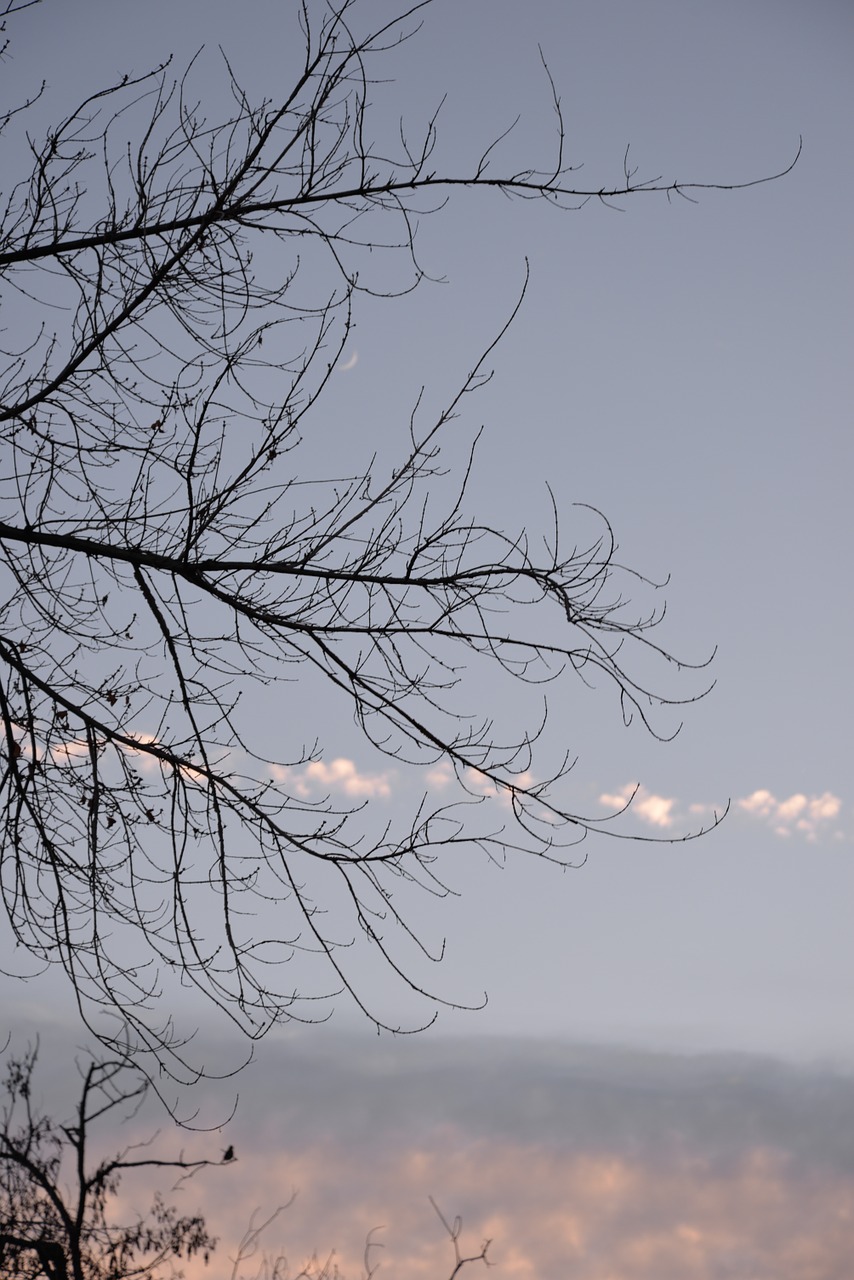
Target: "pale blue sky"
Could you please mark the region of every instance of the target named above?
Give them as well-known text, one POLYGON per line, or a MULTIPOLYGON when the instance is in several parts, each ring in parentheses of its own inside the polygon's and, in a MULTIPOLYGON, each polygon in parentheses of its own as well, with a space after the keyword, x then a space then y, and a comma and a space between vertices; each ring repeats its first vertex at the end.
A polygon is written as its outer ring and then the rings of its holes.
MULTIPOLYGON (((495 355, 496 378, 468 408, 461 432, 487 425, 471 503, 502 527, 538 523, 548 478, 572 522, 571 502, 595 503, 612 519, 626 562, 659 578, 671 573, 667 643, 697 659, 717 645, 715 692, 689 712, 680 738, 665 747, 621 726, 608 691, 553 708, 552 732, 582 757, 572 781, 579 810, 604 812, 598 797, 640 780, 652 795, 672 800, 670 828, 638 824, 639 832, 669 834, 697 823, 688 806, 736 803, 723 829, 689 846, 598 845, 584 869, 564 874, 524 863, 499 874, 475 861, 453 871, 464 897, 423 918, 449 941, 438 990, 473 1001, 485 987, 491 1002, 481 1014, 443 1015, 440 1026, 458 1033, 531 1034, 836 1056, 854 1055, 854 958, 849 676, 852 273, 849 164, 851 12, 841 3, 529 3, 436 0, 417 39, 395 56, 396 84, 377 87, 377 130, 394 129, 400 112, 416 126, 446 91, 436 159, 453 167, 523 112, 506 152, 550 159, 552 116, 536 45, 541 44, 564 104, 569 158, 583 163, 578 182, 595 187, 618 179, 627 143, 643 177, 743 181, 787 166, 803 134, 804 153, 788 178, 740 193, 705 193, 696 205, 640 195, 615 212, 592 202, 575 214, 471 194, 422 225, 421 252, 428 268, 449 279, 396 302, 364 303, 354 336, 355 366, 340 378, 328 404, 342 453, 395 446, 421 383, 431 404, 443 401, 512 308, 528 257, 532 278, 523 311, 495 355), (757 792, 839 800, 839 811, 807 833, 737 805, 757 792)), ((25 83, 34 63, 48 82, 45 116, 115 70, 137 70, 172 52, 178 67, 204 41, 213 94, 222 87, 214 46, 222 42, 238 74, 261 94, 279 89, 298 50, 280 5, 254 2, 251 21, 225 3, 51 5, 21 15, 8 82, 25 83), (53 38, 43 42, 47 9, 53 38)), ((328 759, 344 755, 365 776, 389 772, 331 707, 322 731, 328 759)), ((412 799, 421 783, 390 773, 390 811, 412 799)), ((360 9, 366 19, 387 9, 372 0, 360 9)))
MULTIPOLYGON (((398 1193, 398 1238, 427 1230, 402 1197, 446 1190, 475 1226, 505 1234, 504 1275, 563 1280, 566 1257, 520 1192, 523 1175, 533 1187, 583 1189, 599 1255, 627 1280, 683 1276, 688 1259, 702 1278, 774 1273, 823 1280, 846 1275, 851 1245, 838 1222, 808 1225, 817 1186, 824 1207, 852 1202, 851 1152, 836 1136, 850 1108, 850 1081, 728 1058, 691 1062, 699 1049, 854 1066, 854 817, 851 781, 852 339, 854 177, 850 162, 854 12, 844 0, 525 0, 436 0, 418 37, 388 63, 397 83, 376 88, 378 130, 394 131, 400 112, 418 126, 447 91, 437 156, 453 168, 523 112, 507 154, 550 157, 552 114, 536 46, 541 44, 565 108, 568 158, 583 164, 578 181, 595 188, 618 179, 627 143, 641 176, 737 183, 786 167, 804 136, 803 155, 785 180, 738 193, 704 193, 697 204, 640 195, 615 212, 592 201, 575 214, 469 194, 422 225, 424 265, 449 279, 393 303, 364 302, 348 357, 359 357, 328 394, 330 441, 340 457, 396 447, 421 384, 431 405, 442 403, 513 308, 528 257, 532 280, 522 313, 495 355, 496 378, 466 409, 461 434, 486 426, 471 504, 504 529, 539 522, 548 479, 572 523, 572 502, 594 503, 611 518, 626 562, 656 578, 671 574, 666 643, 698 659, 717 645, 716 687, 669 746, 620 727, 619 708, 606 689, 554 706, 550 740, 581 754, 570 785, 577 809, 597 814, 631 780, 645 784, 635 829, 644 835, 681 833, 731 797, 731 817, 707 839, 685 845, 591 844, 586 867, 566 872, 522 861, 500 873, 475 857, 452 870, 461 899, 412 906, 418 920, 449 943, 434 984, 453 999, 490 1001, 481 1013, 444 1013, 424 1039, 391 1046, 342 1005, 331 1028, 260 1046, 250 1089, 276 1123, 266 1127, 251 1113, 234 1137, 264 1161, 241 1166, 241 1200, 306 1187, 306 1223, 357 1240, 398 1193), (673 1255, 631 1253, 633 1222, 667 1218, 651 1187, 681 1195, 685 1160, 696 1175, 697 1218, 673 1255), (796 1272, 789 1228, 799 1212, 825 1252, 796 1272), (762 1178, 778 1189, 786 1221, 760 1216, 762 1178), (474 1169, 492 1171, 482 1201, 462 1202, 474 1169), (264 1179, 284 1146, 293 1158, 272 1191, 264 1179), (572 1057, 569 1042, 611 1046, 572 1057), (332 1111, 308 1087, 326 1080, 332 1111), (668 1050, 675 1058, 632 1057, 632 1051, 668 1050), (595 1189, 612 1186, 605 1219, 595 1189), (735 1201, 718 1199, 721 1168, 735 1201), (630 1182, 644 1162, 653 1179, 630 1182)), ((262 95, 280 92, 299 53, 288 2, 209 0, 48 0, 17 18, 13 56, 2 68, 10 92, 45 76, 44 121, 116 72, 139 70, 173 52, 179 69, 204 41, 212 94, 222 92, 215 45, 223 43, 239 77, 262 95)), ((422 784, 367 749, 349 718, 294 688, 285 712, 258 702, 258 728, 276 750, 281 725, 296 723, 297 742, 322 734, 325 766, 344 757, 353 770, 327 774, 334 797, 357 785, 376 790, 380 814, 402 814, 422 784)), ((8 1008, 62 1028, 52 1043, 80 1041, 58 978, 5 986, 8 1008)), ((239 1057, 240 1041, 184 996, 186 1023, 202 1022, 210 1059, 239 1057)), ((418 1010, 366 970, 387 1015, 405 1020, 418 1010)), ((366 24, 390 11, 386 0, 358 5, 366 24)))

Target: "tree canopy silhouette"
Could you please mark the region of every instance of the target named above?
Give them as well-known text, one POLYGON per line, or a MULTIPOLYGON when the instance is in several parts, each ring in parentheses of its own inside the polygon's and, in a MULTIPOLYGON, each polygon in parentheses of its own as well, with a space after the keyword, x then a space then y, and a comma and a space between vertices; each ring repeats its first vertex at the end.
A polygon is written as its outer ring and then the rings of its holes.
POLYGON ((257 1038, 279 1020, 324 1017, 334 996, 345 992, 379 1025, 399 1026, 377 1011, 358 959, 366 946, 402 984, 436 1004, 421 962, 437 957, 408 914, 412 889, 445 896, 463 849, 570 862, 587 836, 630 834, 617 822, 576 813, 566 786, 571 754, 550 755, 541 735, 547 709, 574 679, 612 684, 626 720, 637 716, 657 735, 675 731, 655 713, 701 696, 707 684, 681 680, 686 668, 660 641, 654 585, 618 562, 610 523, 567 536, 565 494, 550 494, 543 528, 505 530, 478 517, 467 491, 475 451, 442 453, 449 427, 486 379, 499 334, 492 334, 442 411, 428 418, 417 393, 393 455, 379 454, 366 429, 363 465, 341 474, 326 404, 363 295, 393 297, 425 279, 415 243, 419 222, 462 190, 553 204, 559 217, 592 200, 692 197, 703 188, 753 185, 639 179, 626 158, 618 183, 587 190, 570 167, 559 94, 543 61, 553 127, 550 158, 515 156, 513 135, 487 139, 467 167, 443 169, 437 153, 439 111, 418 132, 403 123, 393 151, 376 144, 371 87, 393 70, 396 48, 415 37, 432 0, 422 0, 365 31, 359 0, 306 0, 296 8, 305 50, 302 68, 278 100, 256 100, 223 59, 227 95, 197 99, 198 64, 175 79, 168 65, 98 87, 41 136, 27 131, 41 91, 1 115, 5 191, 0 228, 0 277, 5 320, 0 377, 0 741, 0 887, 14 943, 37 961, 64 968, 85 1018, 105 1042, 131 1043, 181 1072, 181 1039, 160 997, 176 973, 257 1038), (367 742, 412 772, 442 765, 449 786, 424 795, 408 815, 314 798, 296 784, 301 768, 330 758, 313 722, 290 723, 288 691, 304 680, 335 716, 354 717, 367 742), (272 759, 260 707, 287 744, 272 759))
POLYGON ((156 1280, 157 1276, 175 1275, 174 1262, 199 1256, 206 1261, 216 1244, 200 1214, 181 1215, 156 1192, 147 1215, 124 1212, 131 1221, 120 1222, 115 1202, 124 1176, 142 1172, 165 1172, 185 1179, 218 1161, 160 1156, 147 1142, 130 1145, 110 1157, 94 1156, 103 1125, 135 1116, 150 1084, 124 1062, 91 1059, 80 1069, 81 1087, 72 1117, 66 1124, 41 1111, 36 1102, 33 1082, 38 1046, 7 1062, 4 1103, 0 1111, 0 1273, 23 1280, 156 1280))
MULTIPOLYGON (((18 1280, 167 1280, 178 1280, 186 1273, 175 1266, 197 1260, 207 1265, 219 1242, 199 1212, 180 1214, 157 1189, 145 1214, 133 1206, 147 1182, 168 1177, 185 1200, 193 1178, 204 1170, 235 1165, 238 1158, 231 1144, 215 1159, 164 1154, 159 1131, 126 1143, 120 1150, 104 1155, 104 1130, 110 1125, 139 1123, 139 1114, 152 1084, 124 1059, 110 1060, 87 1056, 76 1062, 81 1087, 65 1122, 40 1107, 37 1084, 38 1043, 7 1060, 0 1111, 0 1275, 18 1280), (136 1183, 130 1204, 125 1186, 126 1179, 136 1183)), ((266 1248, 266 1237, 296 1200, 296 1193, 267 1215, 256 1210, 217 1273, 233 1280, 343 1280, 335 1249, 294 1264, 284 1250, 266 1248)), ((472 1253, 463 1252, 461 1218, 449 1223, 432 1197, 428 1198, 454 1250, 449 1280, 477 1262, 487 1263, 488 1240, 472 1253)), ((380 1271, 378 1227, 366 1234, 362 1280, 371 1280, 380 1271)))

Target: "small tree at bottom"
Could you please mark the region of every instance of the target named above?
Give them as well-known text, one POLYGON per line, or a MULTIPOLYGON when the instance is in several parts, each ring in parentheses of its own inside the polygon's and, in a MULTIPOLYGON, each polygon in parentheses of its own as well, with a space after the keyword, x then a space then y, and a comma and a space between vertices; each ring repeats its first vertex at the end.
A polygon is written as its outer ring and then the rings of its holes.
MULTIPOLYGON (((178 1264, 198 1257, 207 1263, 217 1243, 201 1214, 182 1216, 156 1191, 147 1213, 122 1222, 116 1199, 126 1173, 176 1172, 179 1184, 203 1168, 230 1165, 236 1160, 230 1144, 219 1160, 166 1158, 155 1153, 154 1138, 129 1144, 111 1157, 99 1158, 95 1152, 103 1126, 135 1117, 150 1087, 148 1080, 125 1061, 92 1059, 80 1066, 81 1088, 72 1118, 64 1123, 43 1112, 34 1100, 33 1081, 38 1055, 38 1045, 9 1060, 3 1085, 5 1098, 0 1113, 0 1277, 21 1280, 177 1280, 183 1274, 178 1264)), ((254 1214, 231 1260, 231 1280, 342 1280, 334 1253, 314 1257, 294 1271, 284 1253, 262 1253, 261 1237, 293 1200, 261 1221, 254 1214)), ((489 1240, 476 1252, 466 1255, 461 1248, 461 1219, 450 1224, 431 1197, 432 1204, 453 1245, 454 1257, 448 1280, 454 1280, 470 1263, 488 1263, 489 1240)), ((376 1231, 368 1233, 365 1246, 363 1280, 372 1280, 379 1268, 376 1231)))
POLYGON ((174 1263, 200 1255, 206 1263, 216 1243, 201 1215, 182 1216, 157 1192, 147 1213, 126 1224, 116 1222, 110 1212, 120 1185, 126 1173, 165 1170, 186 1178, 206 1166, 230 1163, 233 1153, 219 1161, 164 1158, 153 1153, 150 1142, 129 1145, 110 1158, 92 1157, 92 1147, 103 1124, 135 1115, 149 1088, 147 1080, 121 1061, 92 1060, 81 1070, 82 1086, 73 1117, 66 1124, 42 1113, 33 1100, 33 1075, 38 1053, 38 1045, 9 1060, 5 1080, 5 1100, 0 1117, 0 1275, 27 1280, 153 1280, 176 1275, 174 1263))

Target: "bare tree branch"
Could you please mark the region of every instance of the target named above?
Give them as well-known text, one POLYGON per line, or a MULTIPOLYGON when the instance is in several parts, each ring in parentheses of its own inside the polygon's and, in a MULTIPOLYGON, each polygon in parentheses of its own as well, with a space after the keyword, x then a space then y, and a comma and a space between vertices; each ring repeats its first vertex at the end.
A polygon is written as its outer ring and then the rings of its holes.
MULTIPOLYGON (((566 502, 550 491, 544 530, 507 532, 472 512, 469 488, 477 439, 458 450, 464 402, 489 380, 500 328, 441 411, 429 417, 419 396, 395 458, 366 453, 363 465, 338 475, 323 409, 363 292, 390 298, 426 278, 416 251, 417 222, 462 187, 574 208, 586 200, 738 189, 779 177, 716 183, 639 179, 626 154, 622 181, 594 190, 575 185, 557 87, 543 62, 554 125, 552 161, 538 166, 513 157, 513 132, 488 142, 466 170, 443 171, 436 156, 437 111, 417 139, 401 126, 399 151, 385 156, 373 141, 370 95, 378 64, 416 34, 427 0, 361 35, 359 4, 307 0, 300 8, 305 65, 280 101, 255 101, 224 62, 230 110, 209 119, 193 94, 194 68, 173 80, 168 64, 93 92, 29 149, 30 171, 8 189, 0 213, 0 281, 14 321, 0 353, 0 573, 0 886, 13 940, 40 963, 64 967, 88 1024, 118 1053, 126 1042, 193 1078, 161 995, 174 974, 197 988, 254 1039, 279 1020, 322 1018, 345 992, 380 1026, 403 1027, 379 1014, 356 957, 367 946, 401 982, 436 1005, 421 963, 442 953, 417 936, 409 892, 449 895, 453 860, 466 848, 500 861, 516 852, 571 866, 588 835, 628 837, 627 828, 576 811, 564 785, 574 759, 543 730, 575 680, 612 686, 623 717, 669 738, 680 725, 665 714, 706 693, 701 663, 676 659, 659 639, 661 587, 621 564, 611 524, 589 508, 573 507, 578 539, 565 541, 566 502), (287 694, 294 678, 303 681, 408 775, 424 777, 423 795, 403 823, 364 803, 340 807, 295 785, 301 770, 322 759, 314 725, 290 725, 287 694), (260 699, 291 742, 276 760, 258 723, 260 699), (425 774, 441 764, 451 789, 432 794, 425 774), (380 256, 400 268, 396 285, 372 269, 380 256)), ((28 104, 5 115, 5 143, 23 146, 28 104)))
POLYGON ((198 1255, 207 1260, 216 1243, 199 1215, 181 1216, 156 1193, 149 1213, 125 1224, 117 1222, 113 1202, 124 1175, 143 1169, 177 1172, 183 1180, 218 1161, 142 1155, 139 1144, 127 1147, 110 1159, 93 1160, 90 1151, 96 1129, 105 1121, 126 1120, 135 1114, 150 1085, 123 1062, 92 1061, 81 1071, 82 1086, 74 1117, 65 1125, 38 1111, 33 1103, 33 1078, 38 1052, 37 1044, 20 1057, 9 1060, 5 1084, 5 1101, 0 1118, 0 1272, 24 1280, 132 1280, 156 1279, 165 1263, 198 1255))

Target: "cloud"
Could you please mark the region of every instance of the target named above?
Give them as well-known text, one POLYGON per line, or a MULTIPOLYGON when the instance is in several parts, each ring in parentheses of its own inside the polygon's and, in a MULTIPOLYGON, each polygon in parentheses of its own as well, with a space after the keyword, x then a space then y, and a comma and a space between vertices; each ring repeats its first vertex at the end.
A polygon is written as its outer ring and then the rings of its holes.
POLYGON ((677 803, 675 799, 665 797, 649 792, 643 787, 637 788, 631 782, 612 795, 607 793, 599 795, 599 803, 612 810, 617 811, 630 804, 629 812, 648 825, 664 829, 671 828, 674 824, 673 806, 677 803))
POLYGON ((749 813, 764 817, 772 813, 776 803, 771 793, 766 790, 757 790, 749 796, 738 801, 739 807, 749 813))
MULTIPOLYGON (((269 1230, 263 1244, 288 1257, 292 1276, 315 1250, 325 1260, 333 1248, 341 1276, 361 1276, 365 1237, 377 1227, 379 1276, 426 1280, 451 1275, 452 1245, 428 1201, 432 1195, 451 1224, 461 1215, 463 1252, 475 1254, 489 1237, 495 1280, 744 1280, 778 1275, 790 1280, 848 1280, 854 1239, 854 1073, 796 1067, 743 1055, 675 1055, 494 1037, 397 1039, 318 1028, 287 1032, 259 1047, 257 1058, 235 1082, 204 1082, 192 1097, 209 1113, 228 1114, 222 1093, 237 1087, 243 1093, 236 1118, 224 1133, 162 1133, 157 1148, 216 1159, 233 1142, 238 1159, 175 1188, 154 1180, 183 1214, 201 1210, 222 1242, 208 1269, 190 1262, 187 1280, 233 1274, 228 1260, 256 1209, 262 1218, 297 1194, 296 1202, 269 1230)), ((79 1082, 43 1029, 44 1085, 53 1108, 70 1100, 79 1082)), ((148 1136, 162 1121, 152 1110, 113 1136, 111 1148, 148 1136)), ((150 1202, 130 1176, 122 1187, 128 1206, 150 1202)), ((247 1280, 257 1275, 258 1257, 239 1273, 247 1280)), ((211 1067, 220 1060, 211 1041, 211 1067)))
MULTIPOLYGON (((812 842, 831 833, 837 839, 844 837, 839 829, 831 829, 831 825, 841 812, 842 800, 827 790, 818 796, 795 793, 781 801, 769 790, 763 788, 737 800, 733 806, 736 811, 767 823, 777 836, 787 837, 797 834, 812 842)), ((630 783, 612 793, 600 793, 599 803, 615 813, 629 805, 628 813, 647 825, 663 830, 689 828, 698 818, 705 826, 724 811, 724 805, 705 802, 693 802, 683 807, 678 799, 657 794, 630 783)))
POLYGON ((666 828, 673 825, 673 817, 671 811, 675 802, 672 798, 667 798, 653 794, 638 795, 636 802, 638 816, 644 821, 651 825, 666 828))
MULTIPOLYGON (((159 758, 151 752, 129 748, 125 748, 125 754, 133 758, 136 765, 144 773, 153 773, 161 770, 161 764, 159 758)), ((130 736, 143 747, 148 746, 159 746, 160 742, 156 736, 148 733, 131 733, 130 736)))
POLYGON ((777 836, 788 837, 797 832, 803 834, 809 841, 814 841, 827 831, 828 824, 839 816, 842 806, 842 800, 827 790, 820 795, 808 796, 802 793, 796 793, 783 800, 778 800, 768 789, 758 789, 748 796, 738 800, 737 807, 749 816, 766 821, 777 836))
MULTIPOLYGON (((505 808, 511 808, 513 804, 513 795, 507 788, 496 785, 488 776, 474 768, 465 769, 458 778, 452 765, 443 759, 425 773, 425 781, 430 789, 441 792, 457 782, 469 794, 489 800, 495 800, 505 808)), ((516 774, 507 775, 507 782, 520 788, 533 788, 537 780, 530 771, 526 770, 516 774)))
MULTIPOLYGON (((123 743, 109 743, 114 749, 121 752, 141 773, 150 775, 163 772, 172 767, 166 759, 154 751, 145 750, 149 747, 169 749, 165 743, 155 735, 149 733, 124 731, 126 736, 139 746, 134 746, 123 743)), ((38 760, 46 758, 53 764, 67 768, 91 757, 91 745, 85 738, 73 737, 52 744, 47 750, 37 743, 36 752, 38 760)), ((206 775, 189 765, 181 765, 180 772, 186 778, 203 781, 206 775)), ((32 753, 30 736, 21 737, 21 754, 29 757, 32 753)), ((96 741, 96 748, 99 752, 109 741, 99 736, 96 741)))
MULTIPOLYGON (((70 767, 91 757, 92 748, 86 738, 74 736, 53 742, 47 747, 39 742, 35 741, 35 755, 38 760, 44 760, 61 767, 70 767)), ((147 733, 130 733, 129 737, 140 745, 139 749, 123 745, 118 748, 144 773, 156 772, 162 767, 160 759, 143 748, 149 745, 159 745, 158 737, 147 733)), ((30 759, 33 754, 33 736, 16 724, 13 729, 20 756, 30 759)), ((105 739, 98 737, 95 748, 99 749, 105 745, 105 739)), ((191 776, 196 776, 195 771, 188 768, 184 771, 191 776)))
POLYGON ((316 761, 305 766, 304 777, 311 783, 342 790, 349 796, 358 798, 365 797, 377 797, 388 798, 391 794, 390 776, 388 772, 377 774, 361 774, 352 760, 340 757, 335 759, 328 765, 323 761, 316 761))
POLYGON ((452 1247, 427 1198, 433 1195, 449 1223, 461 1215, 463 1252, 476 1253, 488 1237, 497 1280, 603 1280, 738 1280, 779 1274, 790 1280, 844 1280, 854 1244, 854 1078, 742 1057, 685 1057, 492 1039, 409 1043, 330 1035, 287 1038, 253 1075, 244 1111, 229 1131, 240 1157, 235 1167, 210 1180, 206 1209, 225 1240, 236 1240, 254 1208, 271 1209, 297 1191, 296 1205, 280 1219, 267 1244, 285 1247, 294 1272, 315 1249, 324 1258, 334 1246, 341 1275, 359 1276, 366 1235, 378 1226, 380 1274, 424 1280, 452 1271, 452 1247))
POLYGON ((441 761, 428 770, 425 776, 427 783, 432 789, 443 790, 455 781, 455 774, 451 765, 446 761, 441 761))
POLYGON ((328 763, 322 760, 312 761, 299 771, 284 766, 272 766, 271 773, 276 781, 289 784, 298 796, 308 799, 321 790, 341 791, 350 798, 359 799, 374 798, 387 799, 391 797, 393 774, 389 771, 375 774, 361 773, 354 762, 348 758, 338 757, 328 763))

